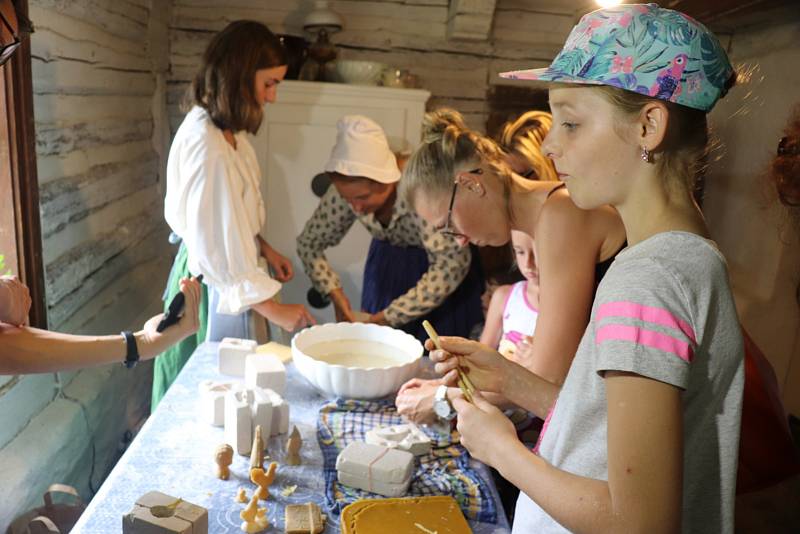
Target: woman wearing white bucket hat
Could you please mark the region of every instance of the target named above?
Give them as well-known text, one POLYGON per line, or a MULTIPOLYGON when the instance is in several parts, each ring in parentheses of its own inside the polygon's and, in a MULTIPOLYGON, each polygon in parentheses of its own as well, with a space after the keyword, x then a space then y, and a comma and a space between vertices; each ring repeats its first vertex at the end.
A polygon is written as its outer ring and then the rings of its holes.
POLYGON ((325 250, 339 243, 356 220, 360 221, 373 237, 365 268, 361 309, 371 314, 370 322, 398 327, 423 340, 427 338, 420 321, 428 318, 440 332, 457 332, 468 337, 472 328, 483 319, 480 298, 484 285, 478 264, 468 247, 462 248, 453 240, 445 238, 415 214, 409 205, 396 194, 401 173, 381 127, 371 119, 358 115, 347 115, 337 122, 337 140, 325 169, 333 183, 298 238, 298 253, 315 288, 333 301, 338 321, 355 321, 356 317, 349 300, 342 290, 339 278, 325 258, 325 250))

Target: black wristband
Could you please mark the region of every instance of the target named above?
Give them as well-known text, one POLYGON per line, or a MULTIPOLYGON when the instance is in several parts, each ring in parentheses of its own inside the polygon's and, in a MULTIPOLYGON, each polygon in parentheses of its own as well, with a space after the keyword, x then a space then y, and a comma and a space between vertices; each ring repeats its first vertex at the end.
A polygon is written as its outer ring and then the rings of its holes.
POLYGON ((123 364, 129 369, 133 368, 139 361, 140 357, 134 334, 130 331, 124 331, 120 334, 124 337, 126 344, 126 357, 123 364))

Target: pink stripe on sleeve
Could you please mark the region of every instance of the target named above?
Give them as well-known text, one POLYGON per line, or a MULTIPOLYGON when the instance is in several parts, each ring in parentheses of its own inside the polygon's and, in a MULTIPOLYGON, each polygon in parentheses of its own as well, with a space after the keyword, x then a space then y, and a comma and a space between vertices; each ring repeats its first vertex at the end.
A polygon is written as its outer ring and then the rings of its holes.
POLYGON ((691 363, 693 356, 693 350, 690 344, 665 334, 633 326, 615 324, 611 324, 599 328, 596 333, 596 344, 600 344, 608 340, 616 340, 629 341, 637 344, 655 348, 675 355, 687 362, 691 363))
POLYGON ((598 309, 595 319, 598 322, 607 317, 613 316, 633 318, 667 327, 673 328, 679 330, 685 334, 692 342, 696 344, 695 332, 689 323, 676 317, 668 310, 661 308, 646 306, 632 302, 620 301, 602 304, 598 309))
POLYGON ((556 400, 551 407, 545 419, 541 430, 536 443, 532 451, 534 453, 538 455, 539 453, 539 449, 545 433, 548 427, 556 405, 557 399, 556 400))

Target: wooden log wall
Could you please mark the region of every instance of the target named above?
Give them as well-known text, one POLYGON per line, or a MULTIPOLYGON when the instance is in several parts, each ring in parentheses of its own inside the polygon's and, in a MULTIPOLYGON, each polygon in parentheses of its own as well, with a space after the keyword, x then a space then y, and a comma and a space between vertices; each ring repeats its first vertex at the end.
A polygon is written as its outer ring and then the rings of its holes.
MULTIPOLYGON (((558 51, 575 22, 576 6, 583 2, 550 0, 483 0, 490 10, 494 4, 492 29, 488 37, 478 41, 448 38, 451 0, 349 0, 330 2, 331 8, 344 18, 345 29, 331 37, 339 49, 339 58, 378 60, 396 68, 408 69, 419 77, 421 86, 433 93, 428 107, 451 106, 462 111, 473 126, 483 129, 488 113, 486 95, 492 84, 505 83, 496 76, 497 72, 518 68, 548 65, 558 51)), ((213 0, 175 0, 170 32, 171 66, 168 96, 171 123, 174 131, 182 116, 178 105, 212 34, 234 20, 247 18, 265 22, 274 32, 302 35, 302 22, 313 3, 303 0, 229 0, 222 4, 213 0)), ((477 12, 487 12, 477 0, 469 2, 477 12)))
MULTIPOLYGON (((174 250, 167 243, 168 230, 163 218, 163 177, 167 136, 165 80, 169 59, 167 30, 172 2, 167 0, 28 0, 35 31, 31 38, 35 121, 48 318, 50 329, 75 333, 114 333, 124 329, 140 329, 145 319, 157 312, 174 250)), ((63 482, 76 486, 87 500, 114 463, 125 432, 134 429, 148 413, 152 368, 146 364, 129 371, 120 365, 67 373, 0 378, 0 462, 5 499, 0 504, 0 532, 18 514, 40 502, 48 483, 63 482)))

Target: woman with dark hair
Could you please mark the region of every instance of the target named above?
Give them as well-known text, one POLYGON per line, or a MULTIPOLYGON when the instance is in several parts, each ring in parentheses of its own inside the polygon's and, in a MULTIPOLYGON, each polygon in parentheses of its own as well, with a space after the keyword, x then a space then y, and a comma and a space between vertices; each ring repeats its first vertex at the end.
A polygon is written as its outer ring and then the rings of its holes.
POLYGON ((204 276, 204 289, 200 307, 200 327, 197 333, 158 357, 155 364, 152 405, 156 406, 198 344, 204 340, 218 341, 224 337, 254 338, 263 321, 256 321, 252 310, 290 332, 315 322, 303 304, 281 304, 273 299, 283 283, 294 276, 290 261, 274 249, 259 234, 265 220, 265 210, 260 188, 261 176, 255 152, 245 133, 256 133, 262 121, 264 105, 275 100, 277 87, 287 72, 287 56, 279 40, 264 24, 252 21, 235 21, 214 36, 207 48, 189 94, 190 108, 173 141, 168 160, 165 217, 172 230, 182 240, 165 292, 166 304, 178 290, 178 281, 190 273, 204 276), (268 272, 267 265, 275 272, 274 280, 268 272))

